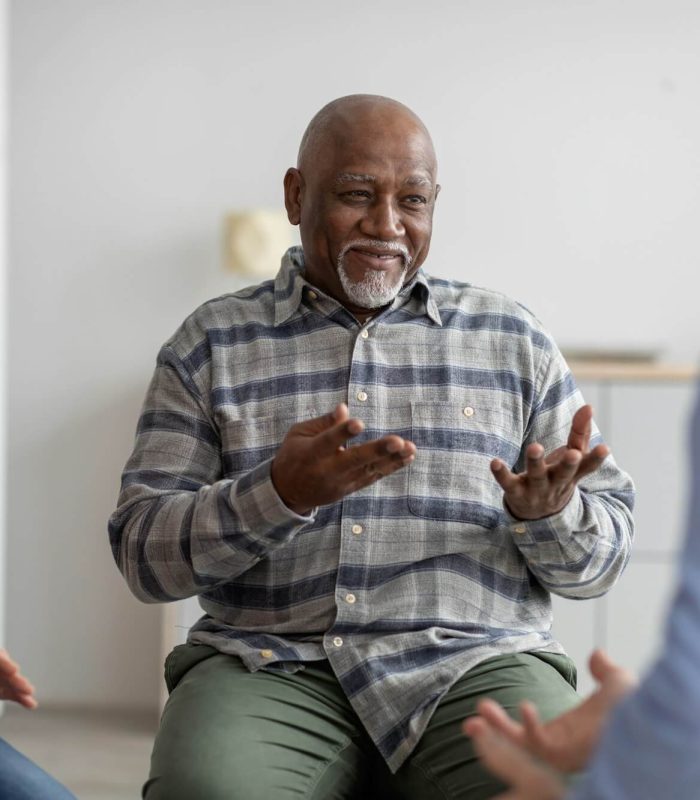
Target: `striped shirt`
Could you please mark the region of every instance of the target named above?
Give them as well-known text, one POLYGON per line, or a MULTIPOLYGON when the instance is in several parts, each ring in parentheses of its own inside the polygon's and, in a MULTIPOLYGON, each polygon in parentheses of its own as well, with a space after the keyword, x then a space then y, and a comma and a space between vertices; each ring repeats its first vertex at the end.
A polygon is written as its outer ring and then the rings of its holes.
POLYGON ((395 772, 416 745, 442 695, 470 668, 495 655, 533 650, 564 652, 551 635, 550 592, 573 598, 595 597, 610 589, 627 562, 632 535, 633 484, 609 456, 600 469, 582 481, 568 505, 556 515, 534 522, 518 522, 504 510, 503 494, 488 468, 494 456, 521 470, 525 446, 537 440, 549 452, 567 441, 573 413, 584 402, 557 347, 531 313, 499 293, 418 273, 389 306, 362 325, 340 304, 305 281, 302 250, 290 249, 275 280, 210 301, 195 311, 160 351, 109 530, 113 554, 134 595, 149 603, 198 596, 205 614, 192 628, 188 639, 240 657, 248 669, 300 669, 305 662, 328 658, 349 700, 390 768, 395 772), (336 503, 300 517, 283 504, 270 479, 271 461, 290 425, 332 410, 341 401, 366 427, 353 443, 395 433, 417 444, 414 463, 336 503))

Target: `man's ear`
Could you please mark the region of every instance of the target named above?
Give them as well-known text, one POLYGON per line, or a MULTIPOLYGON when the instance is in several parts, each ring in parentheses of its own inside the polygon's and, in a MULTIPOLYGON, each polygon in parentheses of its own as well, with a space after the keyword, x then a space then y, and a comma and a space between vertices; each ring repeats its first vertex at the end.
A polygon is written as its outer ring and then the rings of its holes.
POLYGON ((286 173, 284 179, 284 191, 285 205, 289 221, 293 225, 299 225, 301 217, 301 206, 304 187, 304 180, 300 171, 295 168, 289 168, 286 173))
POLYGON ((435 193, 435 200, 436 200, 441 190, 441 186, 440 184, 436 184, 435 193))

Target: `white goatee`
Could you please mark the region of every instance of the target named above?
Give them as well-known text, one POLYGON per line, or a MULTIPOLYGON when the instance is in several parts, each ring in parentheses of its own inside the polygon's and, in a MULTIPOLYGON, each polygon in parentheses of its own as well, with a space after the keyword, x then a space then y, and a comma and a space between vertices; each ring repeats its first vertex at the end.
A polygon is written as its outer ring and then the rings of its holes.
POLYGON ((362 308, 373 309, 387 305, 392 302, 402 288, 411 260, 408 250, 404 245, 378 240, 355 240, 345 245, 339 254, 337 260, 337 269, 340 282, 347 298, 354 304, 362 308), (403 259, 403 268, 400 274, 394 279, 386 270, 374 270, 368 267, 362 280, 352 281, 343 262, 348 251, 355 248, 359 249, 366 248, 374 250, 380 250, 401 255, 403 259))

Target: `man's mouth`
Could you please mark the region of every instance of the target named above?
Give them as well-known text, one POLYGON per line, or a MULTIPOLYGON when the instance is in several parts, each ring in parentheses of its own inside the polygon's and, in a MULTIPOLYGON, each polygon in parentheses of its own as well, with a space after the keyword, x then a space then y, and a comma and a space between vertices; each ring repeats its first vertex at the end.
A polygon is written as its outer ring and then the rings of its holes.
POLYGON ((384 269, 390 267, 398 260, 403 262, 404 258, 402 253, 397 251, 381 251, 364 248, 352 248, 348 251, 359 257, 365 263, 375 268, 384 269))
POLYGON ((396 270, 397 266, 404 271, 408 269, 411 263, 412 259, 406 246, 398 243, 367 239, 356 239, 346 243, 338 255, 337 260, 338 266, 342 265, 343 261, 347 258, 357 266, 366 269, 370 269, 377 272, 386 272, 396 270))

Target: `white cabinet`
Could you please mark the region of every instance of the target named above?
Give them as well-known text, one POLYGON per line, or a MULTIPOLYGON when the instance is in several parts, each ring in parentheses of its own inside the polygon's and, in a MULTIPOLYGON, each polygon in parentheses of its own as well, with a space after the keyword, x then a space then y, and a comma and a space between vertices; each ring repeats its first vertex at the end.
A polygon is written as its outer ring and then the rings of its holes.
POLYGON ((687 503, 688 479, 687 427, 694 397, 694 381, 680 382, 632 382, 611 384, 608 388, 609 398, 606 426, 609 425, 609 439, 611 448, 622 465, 627 465, 637 486, 635 552, 666 554, 677 551, 685 522, 687 503))
POLYGON ((637 492, 635 511, 635 537, 632 556, 624 573, 614 588, 604 597, 590 601, 574 601, 554 597, 554 632, 579 666, 579 690, 585 693, 593 686, 587 668, 587 656, 594 647, 604 647, 614 659, 638 673, 645 671, 660 646, 666 610, 674 590, 678 549, 684 532, 688 487, 688 424, 697 389, 694 369, 578 367, 573 363, 572 368, 585 399, 594 406, 596 420, 618 464, 633 477, 637 492))

